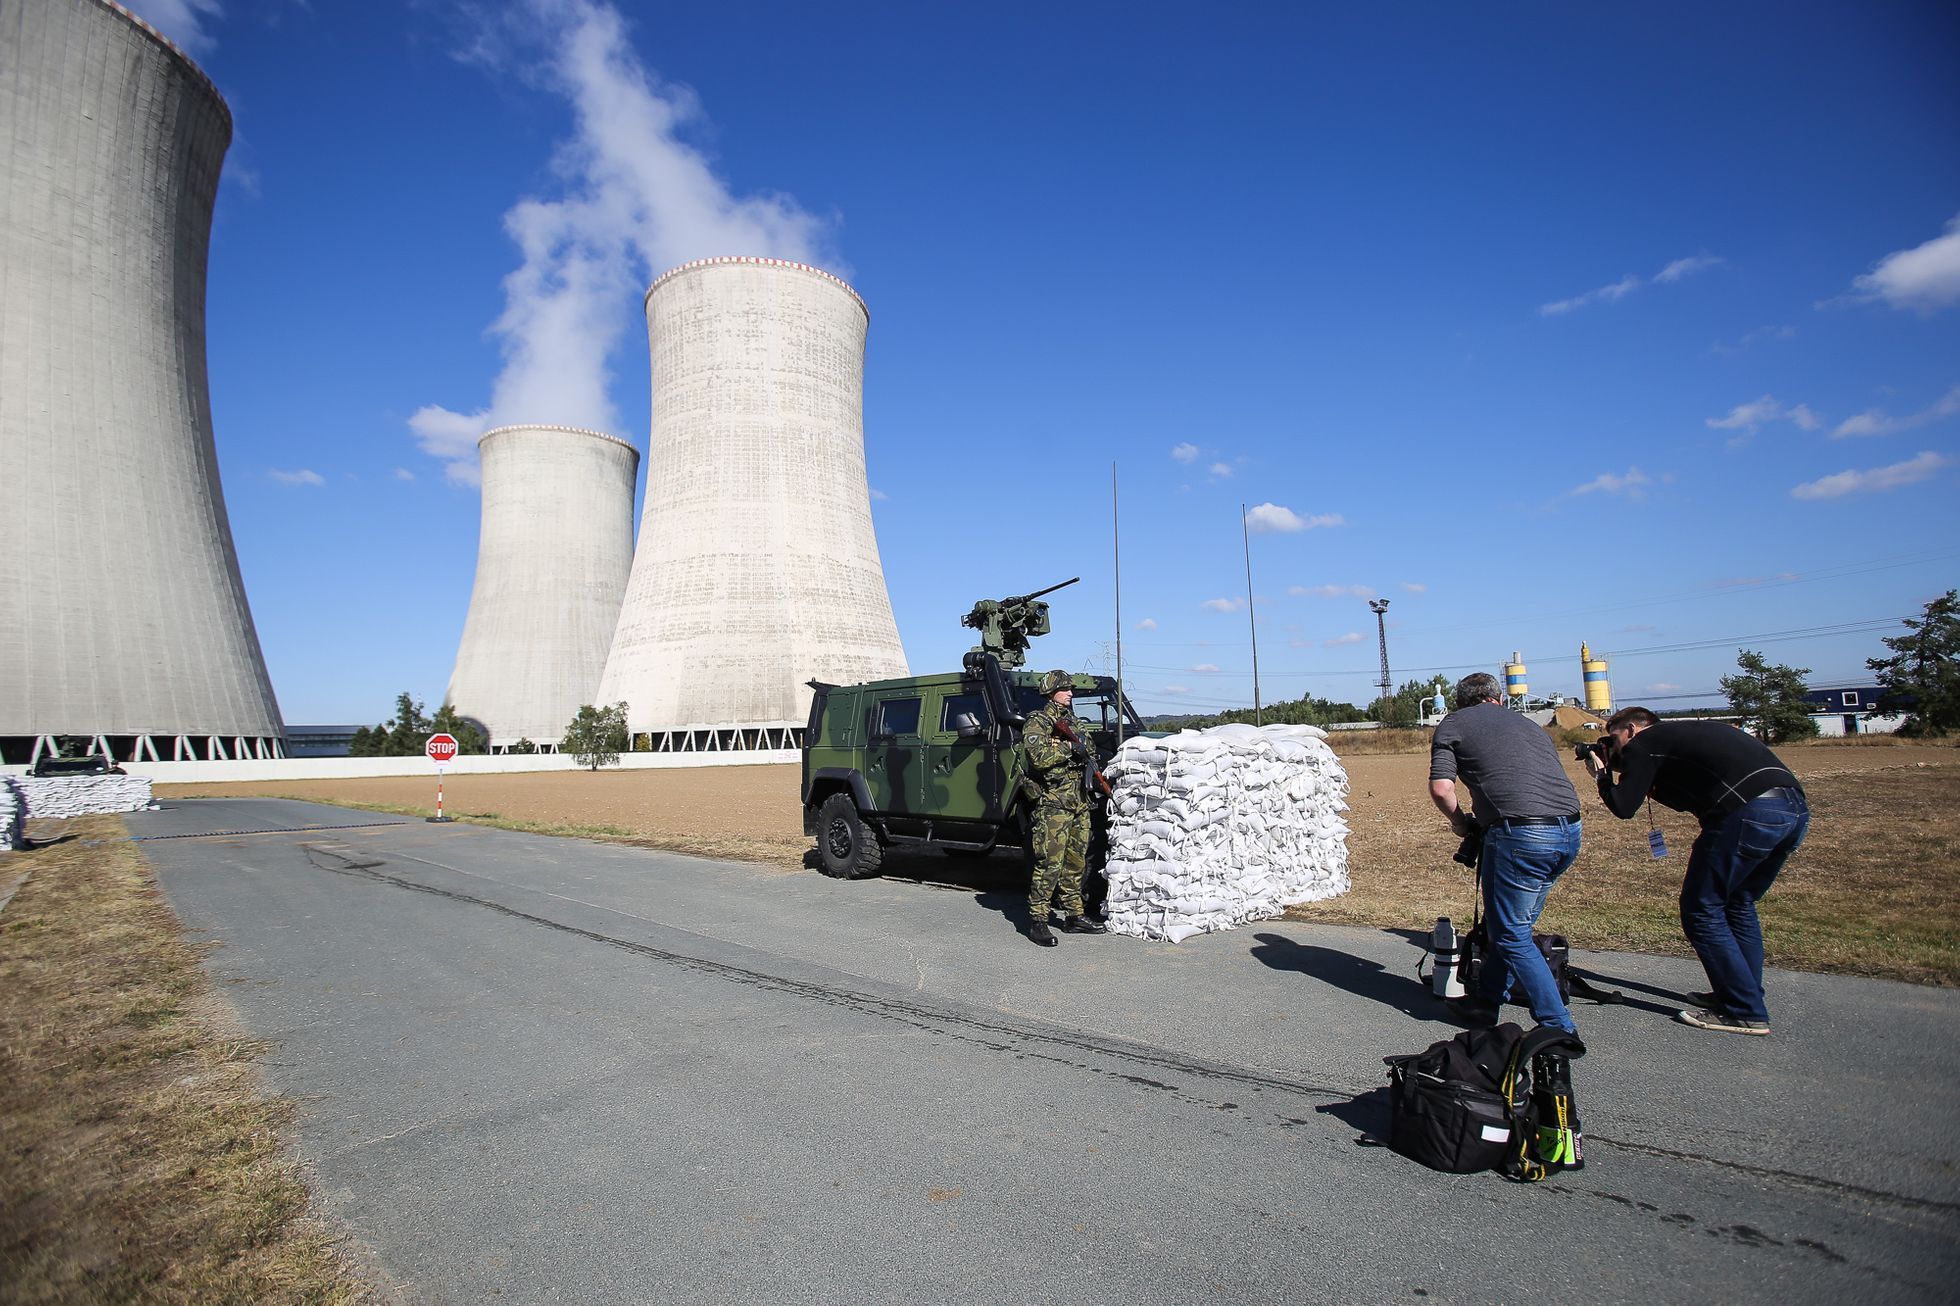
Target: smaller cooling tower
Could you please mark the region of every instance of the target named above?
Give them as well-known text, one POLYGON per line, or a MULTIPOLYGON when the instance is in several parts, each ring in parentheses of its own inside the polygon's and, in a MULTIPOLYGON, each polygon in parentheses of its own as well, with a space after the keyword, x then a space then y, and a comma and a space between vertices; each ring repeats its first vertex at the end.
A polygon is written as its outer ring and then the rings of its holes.
POLYGON ((1512 658, 1504 667, 1504 677, 1508 704, 1513 707, 1521 708, 1528 696, 1529 690, 1526 679, 1527 669, 1521 658, 1521 653, 1514 651, 1512 658))
POLYGON ((1588 644, 1582 643, 1581 653, 1585 708, 1589 711, 1600 714, 1611 714, 1612 702, 1607 660, 1592 656, 1588 644))
POLYGON ((515 425, 491 430, 480 439, 482 511, 476 580, 447 699, 460 714, 482 723, 496 752, 524 739, 554 749, 581 705, 594 702, 631 566, 633 503, 640 454, 630 444, 609 435, 565 426, 515 425))
POLYGON ((629 729, 692 747, 694 739, 741 733, 698 729, 724 726, 801 727, 809 714, 811 678, 843 684, 907 674, 873 529, 862 428, 863 368, 869 311, 852 287, 820 269, 775 259, 724 256, 683 265, 661 276, 647 291, 652 413, 646 502, 638 549, 600 691, 606 701, 627 701, 629 729))

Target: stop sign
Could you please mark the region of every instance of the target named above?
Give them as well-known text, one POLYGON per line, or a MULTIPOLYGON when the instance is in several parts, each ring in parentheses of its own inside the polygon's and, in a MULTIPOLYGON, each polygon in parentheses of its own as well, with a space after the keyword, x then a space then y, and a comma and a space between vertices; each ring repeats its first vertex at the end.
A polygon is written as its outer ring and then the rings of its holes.
POLYGON ((430 737, 425 746, 425 751, 430 760, 440 766, 452 760, 457 756, 459 749, 458 742, 453 736, 446 733, 439 733, 430 737))

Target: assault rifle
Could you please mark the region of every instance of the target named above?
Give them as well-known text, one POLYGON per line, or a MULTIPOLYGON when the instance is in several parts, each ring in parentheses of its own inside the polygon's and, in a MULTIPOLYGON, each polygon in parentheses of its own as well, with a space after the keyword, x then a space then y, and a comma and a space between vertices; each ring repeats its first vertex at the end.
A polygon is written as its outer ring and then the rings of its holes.
POLYGON ((1093 752, 1066 719, 1058 717, 1055 721, 1055 730, 1073 746, 1086 763, 1085 788, 1093 797, 1094 789, 1091 785, 1099 786, 1105 796, 1113 798, 1113 789, 1096 764, 1093 752))

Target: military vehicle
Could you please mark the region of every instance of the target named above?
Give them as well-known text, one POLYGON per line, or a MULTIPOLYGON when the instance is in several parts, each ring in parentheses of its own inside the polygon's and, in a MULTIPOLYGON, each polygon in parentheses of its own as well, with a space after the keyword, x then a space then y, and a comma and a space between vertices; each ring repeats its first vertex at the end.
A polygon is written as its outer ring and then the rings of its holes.
MULTIPOLYGON (((1030 639, 1051 631, 1045 594, 1077 582, 1078 577, 1030 594, 976 603, 961 623, 978 631, 980 643, 964 655, 961 671, 840 686, 810 681, 814 693, 802 757, 802 791, 805 834, 815 836, 822 872, 839 879, 874 875, 887 847, 910 844, 967 856, 1026 846, 1031 804, 1022 782, 1027 770, 1019 736, 1027 715, 1041 706, 1040 673, 1023 670, 1030 639)), ((1111 677, 1075 674, 1074 712, 1089 724, 1090 745, 1105 763, 1122 738, 1142 732, 1139 720, 1111 677)), ((1095 803, 1097 827, 1103 824, 1100 802, 1095 803)))

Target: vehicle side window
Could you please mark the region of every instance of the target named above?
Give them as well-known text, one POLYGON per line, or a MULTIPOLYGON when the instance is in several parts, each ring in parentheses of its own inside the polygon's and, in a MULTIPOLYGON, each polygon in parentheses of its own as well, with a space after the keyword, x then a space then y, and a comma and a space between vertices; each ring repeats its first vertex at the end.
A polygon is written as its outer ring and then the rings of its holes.
POLYGON ((961 718, 970 718, 971 724, 984 725, 987 719, 983 695, 977 692, 949 695, 943 700, 938 732, 943 735, 955 735, 964 722, 961 718))
POLYGON ((871 734, 875 737, 885 737, 901 735, 914 735, 918 734, 921 706, 921 698, 914 697, 905 699, 894 699, 881 701, 874 710, 871 734))

